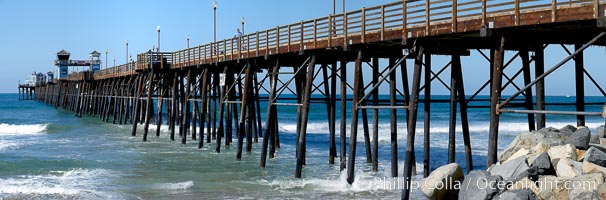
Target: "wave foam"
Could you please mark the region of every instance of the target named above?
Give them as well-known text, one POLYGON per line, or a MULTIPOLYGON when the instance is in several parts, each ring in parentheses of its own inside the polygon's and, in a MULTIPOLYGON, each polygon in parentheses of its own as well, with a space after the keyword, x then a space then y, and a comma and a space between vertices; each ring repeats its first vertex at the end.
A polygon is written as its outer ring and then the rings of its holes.
POLYGON ((22 125, 10 124, 0 123, 0 135, 19 135, 38 134, 42 133, 46 131, 49 124, 38 124, 22 125))
MULTIPOLYGON (((266 185, 278 190, 282 190, 305 189, 305 191, 312 190, 331 192, 373 192, 389 190, 389 188, 385 188, 385 186, 381 180, 391 179, 391 170, 388 166, 378 172, 370 172, 360 169, 356 169, 354 181, 351 185, 347 181, 347 170, 343 170, 339 175, 339 176, 332 179, 328 178, 325 179, 321 178, 288 179, 281 179, 268 181, 264 179, 258 180, 259 184, 266 185)), ((422 174, 423 164, 416 162, 416 174, 422 174)), ((403 171, 404 166, 403 163, 399 163, 399 172, 403 171)), ((412 178, 415 180, 422 178, 418 175, 412 178)))
POLYGON ((0 180, 0 194, 11 195, 58 195, 62 196, 89 195, 98 196, 99 192, 96 191, 96 187, 101 187, 106 183, 102 178, 116 174, 109 170, 97 169, 73 169, 68 171, 52 171, 47 174, 41 175, 22 175, 0 180))
POLYGON ((8 141, 0 140, 0 152, 11 149, 18 147, 18 145, 16 143, 8 141))
POLYGON ((189 181, 173 183, 162 183, 156 184, 152 187, 155 189, 162 190, 185 190, 190 188, 194 186, 194 184, 192 180, 189 180, 189 181))

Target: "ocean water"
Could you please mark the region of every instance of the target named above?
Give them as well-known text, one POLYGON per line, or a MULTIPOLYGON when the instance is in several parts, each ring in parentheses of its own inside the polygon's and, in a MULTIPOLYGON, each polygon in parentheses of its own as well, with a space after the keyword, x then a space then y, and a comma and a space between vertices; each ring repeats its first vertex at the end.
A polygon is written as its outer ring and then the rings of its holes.
MULTIPOLYGON (((342 199, 399 198, 401 191, 398 187, 386 187, 381 180, 390 180, 389 112, 380 111, 379 136, 379 172, 372 172, 371 165, 367 163, 364 148, 362 126, 359 126, 356 166, 356 182, 352 185, 347 184, 345 172, 340 172, 338 157, 335 165, 328 165, 328 126, 326 120, 326 107, 322 104, 313 104, 310 110, 307 141, 307 164, 304 168, 302 180, 294 178, 295 164, 295 142, 296 113, 294 108, 279 107, 279 115, 281 148, 276 153, 276 158, 268 160, 266 169, 258 168, 261 143, 253 143, 253 151, 249 154, 244 153, 241 162, 235 159, 236 146, 223 147, 221 154, 214 153, 214 144, 206 144, 203 149, 197 149, 197 142, 189 140, 185 146, 178 141, 170 141, 166 126, 162 127, 160 137, 150 136, 147 142, 143 142, 141 136, 130 137, 130 125, 120 125, 102 122, 98 117, 86 116, 78 118, 72 113, 33 101, 18 101, 17 94, 0 94, 0 199, 235 199, 283 198, 328 199, 342 199)), ((435 103, 432 107, 431 146, 431 169, 446 164, 449 104, 435 103)), ((488 110, 484 108, 470 108, 469 112, 474 168, 485 169, 488 135, 488 110)), ((502 114, 499 141, 499 152, 507 147, 516 135, 527 130, 525 114, 502 114)), ((406 139, 404 111, 398 111, 399 174, 402 174, 406 139)), ((417 173, 422 174, 423 113, 421 104, 416 140, 417 173)), ((548 126, 559 128, 576 122, 574 116, 548 116, 548 126)), ((457 134, 457 162, 466 169, 463 151, 462 136, 457 134)), ((604 120, 596 117, 587 117, 587 124, 592 130, 604 124, 604 120)), ((565 97, 548 97, 547 102, 573 102, 575 98, 565 97)), ((548 109, 573 110, 571 106, 548 106, 548 109)), ((603 97, 587 97, 587 102, 603 102, 603 97)), ((601 111, 601 105, 588 106, 587 111, 601 111)), ((413 190, 413 198, 423 198, 419 190, 413 190)), ((478 102, 471 105, 486 105, 488 102, 478 102)), ((261 104, 263 116, 266 107, 261 104)), ((414 181, 422 178, 416 174, 414 181)), ((431 98, 447 98, 445 95, 431 98)))

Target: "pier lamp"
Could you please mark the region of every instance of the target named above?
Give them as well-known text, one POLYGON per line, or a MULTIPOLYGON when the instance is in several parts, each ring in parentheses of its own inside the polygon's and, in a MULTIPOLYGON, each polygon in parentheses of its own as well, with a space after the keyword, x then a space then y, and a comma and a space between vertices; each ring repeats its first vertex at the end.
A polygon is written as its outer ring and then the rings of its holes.
POLYGON ((241 17, 242 34, 246 33, 244 31, 244 29, 245 25, 244 27, 245 22, 245 18, 243 17, 241 17))
POLYGON ((105 61, 106 59, 105 65, 105 69, 107 69, 108 63, 108 49, 106 49, 105 54, 106 52, 105 61))
POLYGON ((113 66, 115 66, 115 65, 116 60, 114 56, 113 61, 113 66))
POLYGON ((124 62, 128 64, 129 60, 128 59, 128 40, 126 40, 126 57, 125 55, 126 62, 124 62))
POLYGON ((158 24, 157 29, 158 37, 157 52, 160 52, 160 27, 158 24))
POLYGON ((187 47, 189 50, 190 44, 190 37, 188 33, 187 38, 187 47))
POLYGON ((216 44, 216 18, 217 2, 215 1, 213 1, 213 7, 214 23, 214 41, 216 44))

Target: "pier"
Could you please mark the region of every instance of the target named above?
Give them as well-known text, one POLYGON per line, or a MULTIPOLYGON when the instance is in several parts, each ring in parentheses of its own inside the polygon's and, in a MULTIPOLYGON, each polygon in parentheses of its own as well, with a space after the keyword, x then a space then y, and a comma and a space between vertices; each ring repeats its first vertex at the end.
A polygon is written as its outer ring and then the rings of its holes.
MULTIPOLYGON (((347 170, 347 182, 354 183, 356 145, 363 144, 373 170, 378 170, 379 109, 390 110, 391 176, 402 176, 409 186, 415 162, 423 160, 425 177, 430 173, 429 159, 431 117, 431 82, 438 82, 450 91, 450 115, 448 150, 448 163, 455 162, 455 144, 457 121, 461 123, 467 171, 473 169, 467 110, 473 108, 469 102, 489 101, 490 115, 487 166, 496 163, 500 116, 504 113, 516 113, 528 119, 529 131, 545 128, 546 115, 575 115, 579 126, 584 126, 586 117, 606 118, 605 112, 585 111, 584 87, 595 87, 606 97, 599 77, 592 76, 584 59, 603 59, 583 57, 585 50, 590 46, 606 46, 606 0, 506 0, 502 1, 480 0, 428 0, 423 1, 400 1, 302 21, 215 42, 169 52, 151 51, 139 53, 134 61, 100 70, 99 52, 93 52, 90 61, 72 62, 67 51, 58 52, 55 64, 61 68, 58 78, 47 84, 34 86, 35 100, 72 111, 78 116, 87 115, 96 116, 107 123, 132 124, 132 135, 146 141, 150 134, 160 136, 160 126, 164 123, 169 126, 170 139, 198 143, 199 148, 210 144, 218 154, 226 146, 237 145, 236 159, 242 159, 242 152, 251 152, 253 142, 262 144, 258 167, 264 168, 268 157, 273 158, 280 147, 278 107, 295 107, 297 113, 295 178, 302 178, 306 155, 306 138, 310 104, 325 104, 329 127, 328 163, 340 165, 340 170, 347 170), (544 79, 568 62, 574 62, 574 72, 567 81, 576 86, 575 110, 546 110, 544 79), (463 66, 461 59, 481 55, 490 74, 473 74, 487 80, 474 91, 465 91, 463 70, 473 70, 472 66, 463 66), (404 171, 398 173, 397 134, 407 134, 404 171), (419 112, 424 112, 423 147, 414 146, 419 112), (544 54, 547 46, 561 47, 568 54, 563 59, 544 54), (434 56, 449 57, 449 62, 443 66, 431 66, 434 56), (91 66, 89 71, 67 73, 67 66, 91 66), (378 95, 381 86, 389 87, 388 98, 378 95), (414 158, 415 148, 423 148, 424 158, 414 158), (482 99, 477 96, 484 91, 489 91, 490 99, 482 99), (558 61, 555 66, 545 66, 546 58, 558 61), (397 122, 406 122, 407 130, 398 130, 397 122), (513 74, 506 74, 504 68, 520 68, 513 74), (407 113, 405 119, 396 118, 398 111, 407 113), (501 93, 508 88, 516 92, 512 94, 501 93), (363 134, 364 141, 357 141, 357 134, 363 134), (149 130, 150 125, 158 126, 152 134, 149 130), (450 77, 439 76, 450 69, 450 77), (261 103, 268 105, 266 110, 261 110, 261 103), (518 59, 522 66, 511 65, 518 59), (363 133, 358 133, 358 126, 363 126, 363 133), (363 74, 364 69, 372 70, 370 74, 363 74), (523 85, 515 84, 522 78, 523 85), (506 52, 515 56, 506 57, 506 52)), ((401 198, 409 199, 409 187, 405 187, 401 198)))

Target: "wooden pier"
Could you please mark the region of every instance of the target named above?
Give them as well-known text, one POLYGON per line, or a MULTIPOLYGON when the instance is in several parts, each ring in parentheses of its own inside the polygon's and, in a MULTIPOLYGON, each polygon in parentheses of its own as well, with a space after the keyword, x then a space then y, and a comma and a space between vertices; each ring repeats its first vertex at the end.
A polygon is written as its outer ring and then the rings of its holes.
MULTIPOLYGON (((223 145, 237 145, 236 159, 241 159, 243 151, 251 152, 252 143, 263 139, 259 166, 265 168, 267 157, 273 158, 280 147, 278 106, 294 106, 297 110, 295 177, 300 178, 305 164, 307 123, 309 119, 309 105, 313 103, 326 104, 329 128, 328 163, 340 165, 341 170, 347 170, 347 182, 353 183, 359 121, 362 120, 366 160, 378 171, 378 109, 390 109, 391 157, 392 177, 403 176, 409 186, 415 160, 414 153, 418 104, 424 104, 424 176, 429 174, 430 125, 431 81, 438 81, 450 90, 450 123, 448 147, 448 162, 455 162, 455 127, 460 116, 467 169, 473 170, 467 111, 469 102, 476 100, 479 93, 488 90, 490 94, 490 116, 487 166, 496 163, 500 113, 517 113, 528 118, 529 131, 545 127, 545 115, 554 114, 577 115, 577 125, 584 125, 586 116, 604 117, 603 112, 586 112, 584 99, 585 77, 606 96, 598 81, 585 69, 583 53, 589 46, 605 46, 606 2, 598 0, 502 0, 427 0, 423 1, 400 1, 276 27, 233 38, 171 52, 144 52, 136 56, 136 61, 101 70, 93 74, 86 72, 75 73, 50 85, 36 87, 35 99, 72 111, 79 115, 93 115, 108 123, 132 124, 132 135, 147 140, 150 124, 169 126, 171 140, 180 139, 182 143, 197 142, 199 146, 214 145, 215 151, 220 152, 223 145), (576 84, 576 111, 545 110, 545 78, 571 59, 575 61, 575 72, 571 84, 576 84), (464 91, 463 69, 474 70, 461 64, 462 57, 473 55, 470 51, 478 51, 485 59, 491 74, 473 74, 488 80, 476 91, 464 91), (407 134, 404 172, 398 172, 397 134, 407 134), (543 54, 549 45, 562 46, 570 55, 562 59, 543 54), (451 61, 436 72, 431 63, 433 55, 449 56, 451 61), (517 73, 508 75, 503 72, 517 58, 523 63, 517 73), (377 89, 382 85, 388 85, 390 97, 381 99, 377 89), (443 80, 439 75, 450 68, 450 84, 443 80), (545 57, 560 61, 556 66, 545 66, 545 57), (515 86, 515 94, 504 96, 500 91, 515 86), (396 124, 403 121, 407 122, 407 130, 398 130, 396 124), (397 118, 397 110, 407 112, 406 119, 397 118), (523 78, 524 86, 517 86, 513 80, 523 78), (516 54, 509 61, 505 56, 505 51, 516 54), (372 74, 361 73, 366 66, 372 70, 372 74), (260 101, 267 103, 267 110, 261 110, 260 101), (346 121, 347 110, 351 111, 351 121, 346 121), (380 65, 379 59, 389 60, 387 65, 380 65), (286 93, 293 93, 295 98, 284 97, 286 93), (406 66, 409 59, 414 60, 414 65, 406 66), (143 133, 138 133, 137 126, 143 126, 143 133), (347 78, 347 73, 353 73, 353 80, 347 78), (347 63, 354 63, 354 67, 348 69, 347 63), (265 112, 267 117, 263 120, 260 113, 265 112), (408 77, 408 70, 412 70, 412 77, 408 77), (345 130, 349 122, 352 130, 345 130), (575 46, 572 51, 566 45, 575 46), (337 123, 337 111, 341 117, 337 123), (350 140, 347 152, 347 136, 350 140)), ((405 187, 401 198, 408 199, 410 191, 405 187)), ((157 127, 155 135, 161 134, 157 127)))

